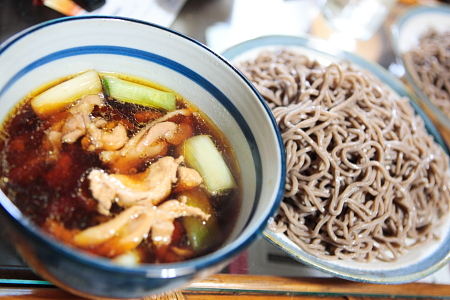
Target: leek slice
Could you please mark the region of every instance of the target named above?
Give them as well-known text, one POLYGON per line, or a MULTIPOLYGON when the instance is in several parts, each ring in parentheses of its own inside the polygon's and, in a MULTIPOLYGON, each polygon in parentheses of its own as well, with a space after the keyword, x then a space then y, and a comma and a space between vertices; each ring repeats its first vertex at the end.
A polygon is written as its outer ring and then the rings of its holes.
POLYGON ((204 212, 210 215, 209 220, 204 221, 197 217, 182 217, 182 223, 184 227, 192 249, 197 253, 201 253, 214 247, 219 245, 222 239, 221 233, 215 213, 207 196, 198 188, 182 192, 179 196, 185 196, 187 201, 187 205, 199 208, 204 212))
POLYGON ((204 185, 209 192, 213 194, 221 193, 230 189, 235 188, 236 184, 232 174, 221 154, 210 137, 206 135, 200 135, 189 138, 184 143, 183 152, 186 164, 196 170, 202 177, 204 185))
POLYGON ((174 93, 167 92, 156 89, 136 83, 113 77, 103 77, 102 80, 105 91, 107 95, 117 100, 141 105, 153 108, 168 111, 176 110, 176 97, 174 93))
POLYGON ((54 86, 33 98, 31 101, 31 105, 36 114, 41 117, 47 115, 63 110, 68 105, 88 94, 98 94, 102 92, 102 87, 99 76, 96 71, 90 70, 66 81, 54 86))

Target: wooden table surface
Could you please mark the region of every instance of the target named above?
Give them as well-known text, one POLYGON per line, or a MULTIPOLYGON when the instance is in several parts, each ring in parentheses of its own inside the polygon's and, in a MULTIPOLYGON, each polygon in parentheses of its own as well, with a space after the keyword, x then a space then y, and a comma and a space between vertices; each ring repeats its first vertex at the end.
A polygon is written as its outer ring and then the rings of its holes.
MULTIPOLYGON (((332 299, 345 299, 349 300, 360 299, 386 299, 390 298, 401 299, 450 299, 450 285, 423 283, 412 283, 396 285, 386 285, 355 282, 334 278, 303 278, 268 276, 225 274, 217 274, 195 283, 175 293, 159 296, 151 296, 145 299, 163 300, 188 299, 203 300, 240 299, 260 300, 271 299, 319 299, 323 300, 332 299)), ((83 299, 51 286, 46 285, 40 286, 31 286, 7 285, 0 285, 0 299, 47 299, 51 300, 62 299, 83 299)))

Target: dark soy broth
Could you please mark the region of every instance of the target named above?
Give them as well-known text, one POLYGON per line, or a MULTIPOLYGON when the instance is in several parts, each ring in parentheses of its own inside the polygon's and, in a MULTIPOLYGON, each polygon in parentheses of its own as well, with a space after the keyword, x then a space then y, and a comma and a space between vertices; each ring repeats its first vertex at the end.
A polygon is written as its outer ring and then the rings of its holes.
MULTIPOLYGON (((72 143, 62 143, 57 156, 49 145, 48 132, 59 122, 72 114, 66 109, 42 118, 35 113, 30 103, 32 96, 22 100, 2 125, 0 144, 1 162, 0 166, 1 188, 9 199, 29 218, 37 225, 63 242, 70 244, 74 234, 88 228, 110 220, 126 209, 113 202, 109 215, 100 214, 97 208, 97 201, 93 196, 89 186, 88 173, 95 168, 110 171, 103 161, 99 158, 99 150, 87 151, 85 136, 72 143)), ((193 105, 177 94, 177 109, 186 109, 193 112, 187 116, 177 115, 167 120, 180 126, 185 124, 194 130, 192 135, 207 135, 211 137, 230 168, 238 187, 225 194, 208 195, 220 228, 221 241, 209 248, 198 253, 193 253, 185 234, 181 216, 173 221, 173 231, 170 245, 158 248, 154 246, 149 233, 133 251, 138 254, 140 263, 159 263, 179 261, 203 255, 217 249, 228 237, 234 227, 241 205, 242 191, 238 165, 234 153, 224 135, 193 105), (180 254, 186 252, 192 253, 188 255, 180 254), (177 252, 169 251, 177 248, 177 252)), ((90 118, 101 119, 112 126, 120 124, 125 128, 129 139, 134 136, 149 123, 163 116, 165 112, 145 106, 123 102, 101 95, 104 100, 104 105, 95 107, 90 114, 90 118)), ((136 174, 144 171, 162 156, 157 155, 127 169, 121 173, 136 174)), ((169 145, 165 151, 164 156, 179 157, 179 147, 169 145)), ((97 254, 96 247, 87 247, 82 250, 97 254)), ((172 190, 167 199, 177 198, 177 191, 172 190)), ((194 189, 202 193, 204 188, 200 185, 194 189)), ((119 77, 130 79, 130 77, 115 75, 119 77)), ((140 85, 145 81, 139 80, 140 85)))

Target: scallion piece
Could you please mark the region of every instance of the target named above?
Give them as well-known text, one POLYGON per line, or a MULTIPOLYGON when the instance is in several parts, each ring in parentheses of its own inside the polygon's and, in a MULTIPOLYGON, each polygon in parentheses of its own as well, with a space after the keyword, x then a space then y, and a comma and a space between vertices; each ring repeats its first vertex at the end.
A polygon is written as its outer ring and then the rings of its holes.
POLYGON ((182 217, 182 223, 191 246, 196 253, 201 253, 205 251, 210 250, 215 247, 218 246, 222 239, 220 230, 216 216, 208 198, 201 189, 193 189, 191 190, 182 192, 180 195, 186 197, 187 205, 199 208, 204 212, 210 215, 209 219, 205 221, 197 217, 182 217))
POLYGON ((221 193, 224 191, 231 189, 235 187, 235 182, 232 174, 220 152, 219 152, 211 138, 207 135, 199 135, 187 139, 184 143, 183 154, 187 165, 195 169, 202 176, 204 184, 208 191, 213 194, 221 193))
POLYGON ((63 110, 69 104, 89 94, 98 94, 102 92, 102 87, 99 76, 96 71, 90 70, 59 84, 54 86, 33 98, 31 101, 31 105, 36 114, 40 116, 44 116, 63 110))
POLYGON ((107 96, 111 97, 117 100, 145 106, 166 111, 171 111, 176 109, 176 97, 174 93, 167 92, 156 89, 136 83, 113 77, 108 77, 106 76, 102 78, 103 85, 107 96))

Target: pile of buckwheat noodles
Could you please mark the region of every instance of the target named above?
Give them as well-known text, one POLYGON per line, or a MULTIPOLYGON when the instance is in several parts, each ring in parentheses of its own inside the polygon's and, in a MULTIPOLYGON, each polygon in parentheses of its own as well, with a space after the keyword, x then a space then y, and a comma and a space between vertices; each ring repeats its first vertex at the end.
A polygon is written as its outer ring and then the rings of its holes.
POLYGON ((396 97, 369 72, 362 70, 354 70, 344 63, 325 66, 287 49, 262 52, 256 59, 243 62, 236 65, 250 80, 267 101, 279 126, 286 151, 287 167, 285 194, 279 212, 269 228, 276 232, 283 232, 306 252, 324 259, 354 259, 360 261, 370 261, 376 258, 385 261, 394 261, 408 248, 435 238, 433 231, 449 210, 450 198, 447 173, 448 159, 445 153, 427 132, 422 119, 416 116, 408 100, 396 97))
POLYGON ((450 30, 443 32, 439 32, 434 29, 430 29, 420 38, 417 46, 404 54, 404 58, 405 66, 412 76, 414 81, 437 107, 450 119, 450 30))

